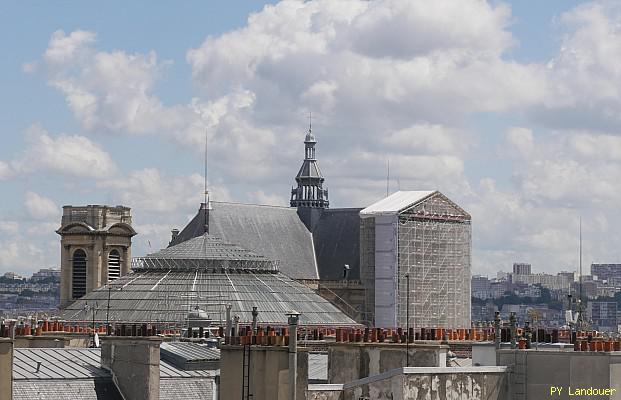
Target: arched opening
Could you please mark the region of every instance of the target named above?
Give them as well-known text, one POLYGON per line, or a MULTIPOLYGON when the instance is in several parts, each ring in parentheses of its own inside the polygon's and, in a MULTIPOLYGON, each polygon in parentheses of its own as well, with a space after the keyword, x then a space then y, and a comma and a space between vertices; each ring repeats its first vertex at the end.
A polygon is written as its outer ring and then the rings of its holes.
POLYGON ((115 249, 109 253, 108 258, 108 281, 112 281, 118 279, 121 275, 121 257, 119 252, 115 249))
POLYGON ((76 299, 80 298, 86 294, 87 270, 87 259, 85 251, 81 249, 77 249, 73 254, 72 265, 72 298, 76 299))

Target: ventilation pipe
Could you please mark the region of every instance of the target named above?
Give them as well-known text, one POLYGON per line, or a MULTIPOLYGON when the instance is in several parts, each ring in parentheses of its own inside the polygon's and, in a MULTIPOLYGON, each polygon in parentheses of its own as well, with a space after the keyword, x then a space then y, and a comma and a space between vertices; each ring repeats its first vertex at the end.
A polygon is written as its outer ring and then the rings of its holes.
POLYGON ((229 302, 226 305, 226 323, 225 338, 227 338, 231 336, 232 325, 231 316, 231 310, 232 306, 229 302))
POLYGON ((253 306, 252 313, 252 329, 253 335, 256 334, 257 330, 257 324, 258 314, 259 314, 256 306, 253 306))
POLYGON ((500 349, 501 339, 501 325, 500 312, 496 310, 494 320, 494 340, 496 349, 500 349))
POLYGON ((297 369, 297 329, 300 312, 292 311, 287 313, 289 328, 289 380, 288 384, 289 394, 289 400, 296 400, 296 391, 297 369))

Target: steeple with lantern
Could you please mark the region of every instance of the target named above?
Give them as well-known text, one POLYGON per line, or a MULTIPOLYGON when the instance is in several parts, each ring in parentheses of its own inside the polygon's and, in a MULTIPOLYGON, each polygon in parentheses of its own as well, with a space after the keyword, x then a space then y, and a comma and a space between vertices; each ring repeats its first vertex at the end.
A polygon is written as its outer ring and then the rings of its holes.
POLYGON ((315 208, 324 209, 329 207, 328 190, 323 188, 323 184, 325 180, 317 163, 315 153, 316 139, 312 131, 312 123, 309 123, 309 128, 305 138, 305 157, 301 167, 295 178, 298 187, 291 189, 291 198, 290 203, 291 207, 297 207, 299 211, 302 208, 315 208))

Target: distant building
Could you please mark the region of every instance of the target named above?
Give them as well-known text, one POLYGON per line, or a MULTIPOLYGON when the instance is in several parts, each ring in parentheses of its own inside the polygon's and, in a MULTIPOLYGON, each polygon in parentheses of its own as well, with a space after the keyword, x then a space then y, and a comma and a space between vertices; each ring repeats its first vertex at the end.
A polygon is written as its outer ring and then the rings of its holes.
POLYGON ((570 291, 573 282, 567 275, 535 274, 512 274, 511 279, 512 283, 517 284, 540 285, 551 290, 559 290, 570 291))
POLYGON ((56 231, 61 237, 61 308, 65 306, 109 282, 118 278, 130 272, 131 260, 131 239, 136 233, 132 227, 130 208, 121 206, 112 207, 98 205, 76 206, 64 206, 61 227, 56 231))
POLYGON ((25 277, 14 272, 7 272, 2 276, 7 279, 21 281, 26 279, 25 277))
POLYGON ((471 285, 472 297, 473 297, 485 300, 486 299, 492 298, 491 289, 491 282, 487 277, 479 275, 473 275, 471 279, 471 285))
POLYGON ((531 264, 527 263, 514 263, 513 266, 513 274, 524 275, 530 275, 531 273, 531 264))
POLYGON ((617 307, 617 302, 605 302, 589 301, 587 304, 587 314, 593 327, 598 330, 610 332, 618 332, 617 307))
POLYGON ((571 282, 574 282, 576 279, 577 274, 574 272, 562 271, 557 274, 559 276, 565 277, 564 278, 571 282))
POLYGON ((38 281, 44 280, 50 278, 55 278, 60 279, 61 275, 61 273, 60 269, 50 268, 44 268, 46 269, 41 269, 33 274, 31 278, 31 280, 35 282, 38 281))
POLYGON ((496 280, 490 282, 490 292, 491 298, 496 299, 501 297, 511 290, 511 283, 506 280, 496 280))
POLYGON ((602 264, 592 263, 591 266, 591 275, 596 276, 598 280, 603 281, 612 281, 621 282, 621 264, 602 264))
POLYGON ((496 274, 496 279, 499 280, 505 280, 509 279, 510 273, 508 272, 502 271, 498 271, 496 274))

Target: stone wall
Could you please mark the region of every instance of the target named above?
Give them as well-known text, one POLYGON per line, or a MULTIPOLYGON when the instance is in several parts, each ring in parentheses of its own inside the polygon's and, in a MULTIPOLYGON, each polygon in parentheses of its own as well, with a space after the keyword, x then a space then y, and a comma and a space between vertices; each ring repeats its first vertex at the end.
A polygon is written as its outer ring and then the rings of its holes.
POLYGON ((506 400, 506 379, 505 368, 499 367, 453 368, 439 367, 437 368, 400 368, 372 377, 347 384, 344 387, 342 399, 347 400, 371 399, 376 400, 420 400, 435 399, 446 400, 451 399, 474 400, 506 400))
MULTIPOLYGON (((334 343, 329 347, 328 366, 328 383, 346 383, 382 373, 387 371, 406 366, 406 344, 384 343, 334 343)), ((410 357, 409 364, 412 367, 445 367, 448 347, 443 345, 421 344, 409 344, 410 357)))
POLYGON ((621 352, 590 352, 519 350, 499 350, 497 354, 497 364, 510 367, 511 374, 508 381, 510 393, 508 399, 514 400, 548 398, 563 399, 582 398, 582 396, 570 396, 569 389, 586 388, 616 389, 612 396, 597 398, 621 399, 621 352), (561 392, 551 397, 551 387, 563 388, 561 392))
MULTIPOLYGON (((288 386, 289 358, 288 347, 280 346, 250 346, 249 378, 250 382, 249 392, 254 400, 286 400, 288 396, 288 386)), ((244 347, 235 345, 224 345, 220 347, 221 353, 220 367, 221 365, 220 387, 221 399, 241 399, 243 382, 244 347)), ((298 348, 297 359, 298 363, 297 367, 296 393, 299 400, 304 399, 308 384, 308 353, 303 349, 298 348)))

